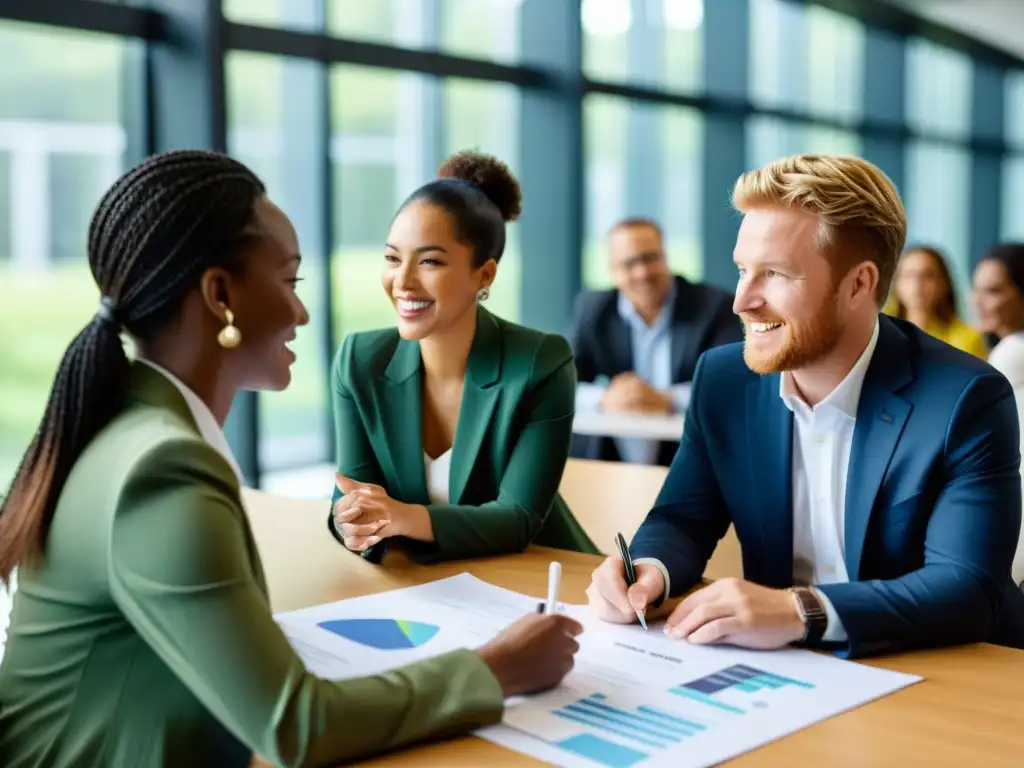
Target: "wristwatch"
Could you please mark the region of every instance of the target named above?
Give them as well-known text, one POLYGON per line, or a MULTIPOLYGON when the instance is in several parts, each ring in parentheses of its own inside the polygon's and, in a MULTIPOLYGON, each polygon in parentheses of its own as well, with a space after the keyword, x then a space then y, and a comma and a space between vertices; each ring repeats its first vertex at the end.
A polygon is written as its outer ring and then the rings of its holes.
POLYGON ((805 633, 800 642, 801 645, 811 645, 819 642, 827 629, 828 621, 827 614, 821 601, 815 591, 806 587, 796 587, 792 589, 799 613, 805 625, 805 633))

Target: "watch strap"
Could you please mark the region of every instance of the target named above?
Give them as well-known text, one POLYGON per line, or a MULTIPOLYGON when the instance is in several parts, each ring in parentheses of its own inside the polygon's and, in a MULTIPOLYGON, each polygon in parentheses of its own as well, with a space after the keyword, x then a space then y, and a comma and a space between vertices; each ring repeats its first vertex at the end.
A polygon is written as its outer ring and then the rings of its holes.
POLYGON ((807 587, 797 587, 792 589, 798 609, 805 625, 805 631, 804 636, 800 642, 801 645, 813 645, 819 643, 824 635, 828 624, 828 617, 822 601, 814 590, 807 587))

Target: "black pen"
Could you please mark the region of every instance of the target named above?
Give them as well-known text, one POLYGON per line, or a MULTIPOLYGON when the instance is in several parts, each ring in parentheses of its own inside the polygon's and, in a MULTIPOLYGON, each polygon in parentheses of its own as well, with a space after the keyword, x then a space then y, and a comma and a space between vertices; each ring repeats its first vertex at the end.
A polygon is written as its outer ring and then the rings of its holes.
MULTIPOLYGON (((636 582, 636 578, 634 566, 628 547, 624 538, 621 533, 616 533, 616 545, 625 567, 625 578, 627 589, 636 582)), ((647 631, 647 627, 644 615, 639 609, 634 608, 641 625, 647 631)))

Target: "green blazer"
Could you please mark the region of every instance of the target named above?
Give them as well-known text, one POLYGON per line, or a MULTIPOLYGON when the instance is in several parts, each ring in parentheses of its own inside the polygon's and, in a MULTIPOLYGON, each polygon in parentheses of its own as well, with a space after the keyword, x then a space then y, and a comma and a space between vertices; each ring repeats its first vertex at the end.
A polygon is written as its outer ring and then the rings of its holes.
POLYGON ((224 457, 201 438, 187 405, 177 389, 159 373, 140 364, 133 367, 130 399, 119 416, 92 442, 76 464, 61 495, 41 566, 20 566, 8 643, 0 670, 0 762, 5 768, 247 766, 253 751, 280 766, 322 766, 433 736, 444 736, 500 720, 503 704, 501 689, 487 666, 471 651, 457 651, 386 674, 336 684, 309 674, 273 619, 258 552, 241 503, 237 478, 224 457))
MULTIPOLYGON (((531 543, 595 554, 600 554, 558 493, 571 442, 575 398, 576 374, 571 350, 565 338, 506 322, 479 306, 452 452, 448 504, 429 504, 421 426, 422 370, 419 343, 402 339, 396 328, 349 334, 338 353, 331 373, 339 473, 355 480, 382 486, 393 499, 426 506, 432 519, 435 543, 400 541, 411 557, 421 562, 520 552, 531 543)), ((386 539, 362 554, 379 563, 393 539, 386 539)), ((327 528, 341 541, 330 515, 327 528)), ((343 494, 335 487, 331 508, 343 494)))

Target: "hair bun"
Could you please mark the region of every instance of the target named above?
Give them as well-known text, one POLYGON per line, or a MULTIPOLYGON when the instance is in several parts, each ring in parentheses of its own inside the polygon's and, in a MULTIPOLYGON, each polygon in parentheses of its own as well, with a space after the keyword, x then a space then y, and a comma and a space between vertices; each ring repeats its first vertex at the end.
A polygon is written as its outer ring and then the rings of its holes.
POLYGON ((515 221, 521 214, 522 195, 520 185, 506 164, 495 157, 471 150, 465 150, 453 154, 443 163, 438 172, 439 177, 465 180, 474 184, 496 205, 503 219, 507 222, 515 221))

